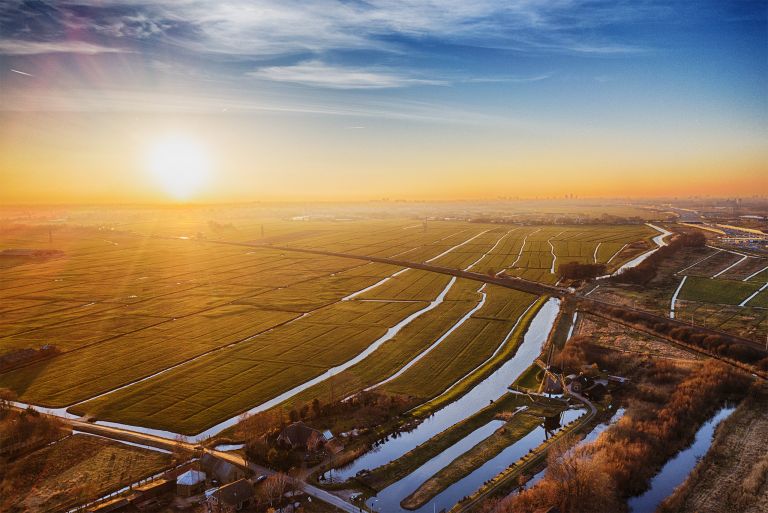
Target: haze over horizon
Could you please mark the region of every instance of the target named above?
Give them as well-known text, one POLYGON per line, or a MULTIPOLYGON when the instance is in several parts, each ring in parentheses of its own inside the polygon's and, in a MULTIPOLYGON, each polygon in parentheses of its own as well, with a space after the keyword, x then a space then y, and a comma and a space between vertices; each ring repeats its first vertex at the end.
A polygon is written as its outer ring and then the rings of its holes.
POLYGON ((628 197, 709 195, 748 196, 768 193, 768 16, 765 2, 636 2, 538 1, 348 2, 325 0, 309 4, 271 0, 173 1, 5 1, 0 8, 0 196, 2 203, 283 201, 400 199, 459 200, 510 197, 628 197))

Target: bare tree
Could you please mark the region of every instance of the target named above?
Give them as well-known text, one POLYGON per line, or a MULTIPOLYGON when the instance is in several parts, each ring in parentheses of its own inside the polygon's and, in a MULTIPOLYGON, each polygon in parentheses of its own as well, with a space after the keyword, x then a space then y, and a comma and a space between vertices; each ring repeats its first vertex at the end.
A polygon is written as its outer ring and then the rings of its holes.
POLYGON ((10 409, 12 405, 12 401, 16 400, 17 396, 12 390, 5 388, 0 388, 0 416, 5 415, 10 409))
MULTIPOLYGON (((291 484, 292 479, 288 475, 281 472, 279 472, 268 477, 264 482, 264 488, 269 498, 270 506, 273 506, 275 500, 279 506, 283 495, 285 493, 291 484)), ((280 505, 280 509, 282 512, 282 508, 280 505)))

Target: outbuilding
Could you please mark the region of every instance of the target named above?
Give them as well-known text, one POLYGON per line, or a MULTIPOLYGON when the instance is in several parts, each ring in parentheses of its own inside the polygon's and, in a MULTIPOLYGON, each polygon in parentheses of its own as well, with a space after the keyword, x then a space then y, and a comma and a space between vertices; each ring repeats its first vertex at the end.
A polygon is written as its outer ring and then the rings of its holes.
POLYGON ((239 511, 252 505, 254 501, 254 489, 252 484, 246 479, 241 479, 221 487, 212 494, 210 499, 224 511, 239 511))
POLYGON ((178 495, 184 497, 189 497, 205 492, 206 473, 198 470, 188 470, 177 477, 176 482, 176 490, 178 495))

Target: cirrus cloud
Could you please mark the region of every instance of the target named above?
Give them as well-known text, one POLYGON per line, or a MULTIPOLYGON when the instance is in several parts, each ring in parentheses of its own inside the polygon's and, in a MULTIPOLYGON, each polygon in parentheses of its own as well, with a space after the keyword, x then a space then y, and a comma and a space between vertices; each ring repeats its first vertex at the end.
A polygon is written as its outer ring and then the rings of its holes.
POLYGON ((318 60, 310 60, 291 65, 266 67, 255 71, 249 72, 248 76, 265 80, 336 89, 370 89, 393 88, 416 85, 442 85, 448 83, 443 81, 410 77, 390 70, 378 70, 334 65, 330 65, 318 60))

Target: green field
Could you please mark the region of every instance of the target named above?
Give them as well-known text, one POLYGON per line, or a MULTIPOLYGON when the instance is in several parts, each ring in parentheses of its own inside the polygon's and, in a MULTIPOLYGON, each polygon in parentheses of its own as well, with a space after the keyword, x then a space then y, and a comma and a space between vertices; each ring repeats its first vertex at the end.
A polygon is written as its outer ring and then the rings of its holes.
MULTIPOLYGON (((755 283, 720 279, 713 279, 689 276, 679 294, 678 299, 690 301, 695 301, 729 305, 737 305, 760 288, 760 285, 755 283)), ((750 302, 750 306, 756 306, 753 302, 759 298, 755 298, 750 302)))
POLYGON ((764 290, 749 301, 748 306, 758 308, 768 308, 768 290, 764 290))
MULTIPOLYGON (((452 282, 450 276, 412 269, 392 277, 401 267, 346 258, 308 254, 267 247, 249 247, 215 243, 219 240, 386 256, 462 269, 469 267, 478 272, 501 271, 553 284, 557 278, 551 271, 553 246, 558 262, 595 260, 607 260, 628 242, 646 240, 656 233, 645 225, 505 226, 449 220, 381 219, 294 221, 284 218, 236 218, 230 223, 213 224, 189 213, 152 223, 129 212, 120 221, 104 220, 93 226, 58 226, 53 229, 10 226, 0 232, 2 248, 54 248, 63 252, 61 258, 0 268, 0 354, 52 344, 60 354, 0 373, 0 387, 12 388, 22 401, 60 408, 87 400, 72 410, 104 419, 192 434, 260 404, 357 356, 403 319, 425 308, 452 282), (346 302, 341 300, 388 278, 392 278, 346 302)), ((488 285, 486 304, 401 376, 383 385, 382 390, 425 400, 433 398, 488 359, 506 337, 511 335, 499 358, 509 357, 525 327, 510 335, 515 320, 537 298, 511 289, 488 285)), ((411 322, 370 357, 289 399, 292 404, 308 402, 315 398, 352 393, 390 377, 439 338, 479 303, 480 283, 459 279, 450 286, 443 302, 411 322)), ((622 262, 624 251, 611 264, 622 262)))

